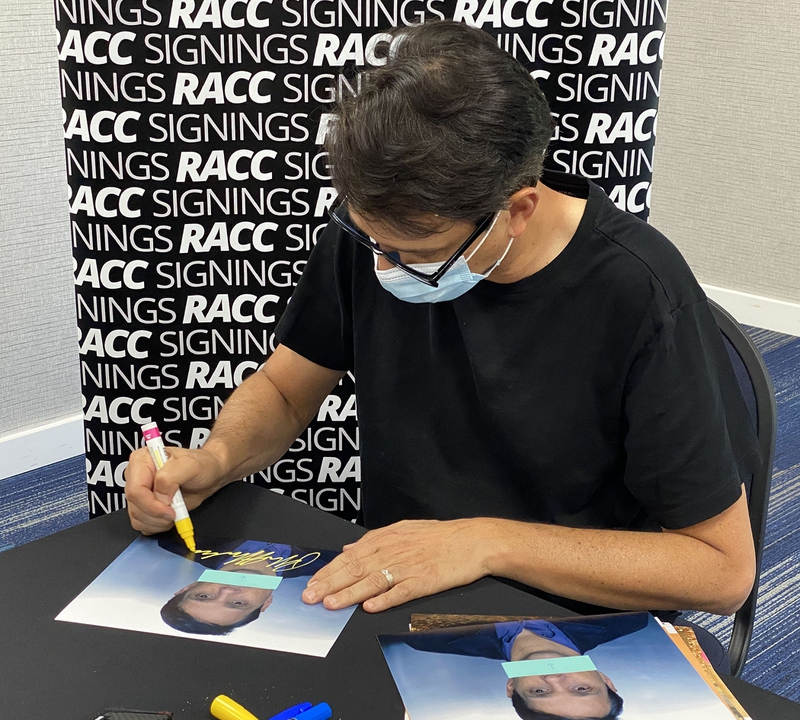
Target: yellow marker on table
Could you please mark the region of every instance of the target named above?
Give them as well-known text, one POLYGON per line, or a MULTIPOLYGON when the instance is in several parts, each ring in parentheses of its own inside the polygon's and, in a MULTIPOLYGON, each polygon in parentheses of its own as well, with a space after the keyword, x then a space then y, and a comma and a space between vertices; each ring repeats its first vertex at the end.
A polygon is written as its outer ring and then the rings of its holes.
POLYGON ((213 716, 219 720, 259 720, 256 717, 239 704, 226 695, 219 695, 213 701, 210 709, 213 716))
MULTIPOLYGON (((177 489, 171 501, 171 506, 175 513, 175 527, 189 550, 194 553, 196 548, 193 525, 181 493, 180 489, 177 489)), ((142 431, 151 457, 157 469, 161 469, 168 459, 161 435, 156 423, 152 422, 141 426, 142 431)))

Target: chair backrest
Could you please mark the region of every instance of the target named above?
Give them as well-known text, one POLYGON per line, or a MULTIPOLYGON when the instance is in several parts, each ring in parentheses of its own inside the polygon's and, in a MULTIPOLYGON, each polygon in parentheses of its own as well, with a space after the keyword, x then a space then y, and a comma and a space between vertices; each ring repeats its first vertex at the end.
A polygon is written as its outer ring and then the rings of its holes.
POLYGON ((772 476, 777 424, 777 411, 773 385, 764 361, 752 340, 731 315, 716 303, 709 299, 709 304, 723 337, 747 406, 756 429, 762 457, 762 462, 747 488, 749 514, 756 554, 756 579, 751 592, 744 604, 735 614, 728 652, 732 674, 739 678, 744 666, 753 630, 766 523, 767 509, 772 476))

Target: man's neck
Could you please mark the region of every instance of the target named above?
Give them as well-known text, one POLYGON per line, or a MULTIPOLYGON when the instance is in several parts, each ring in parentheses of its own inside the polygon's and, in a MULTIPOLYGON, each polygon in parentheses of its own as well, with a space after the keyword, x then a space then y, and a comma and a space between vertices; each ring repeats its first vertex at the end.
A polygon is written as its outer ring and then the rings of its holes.
POLYGON ((510 660, 515 661, 529 659, 533 656, 566 657, 576 656, 579 654, 570 648, 546 638, 541 637, 527 629, 523 629, 515 639, 512 646, 510 660))
POLYGON ((503 284, 509 284, 530 276, 547 266, 564 250, 576 233, 586 207, 586 199, 573 197, 557 192, 540 182, 537 187, 539 197, 537 206, 524 232, 515 239, 506 259, 490 276, 487 280, 503 284))

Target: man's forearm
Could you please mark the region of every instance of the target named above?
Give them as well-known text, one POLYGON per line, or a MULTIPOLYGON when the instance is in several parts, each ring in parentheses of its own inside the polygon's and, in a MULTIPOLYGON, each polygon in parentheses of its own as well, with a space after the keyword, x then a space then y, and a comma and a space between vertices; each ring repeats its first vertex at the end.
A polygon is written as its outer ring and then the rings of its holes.
POLYGON ((230 397, 223 407, 204 446, 205 450, 212 452, 220 461, 225 473, 217 484, 221 487, 267 467, 279 459, 287 450, 311 419, 299 416, 261 369, 249 377, 230 397))
MULTIPOLYGON (((709 531, 703 539, 676 532, 654 533, 570 528, 493 519, 479 519, 479 534, 489 540, 487 566, 491 574, 512 579, 551 593, 598 605, 624 610, 657 609, 694 609, 723 614, 733 613, 746 598, 753 583, 754 558, 747 547, 738 553, 728 552, 726 542, 716 542, 715 527, 703 528, 703 523, 695 527, 709 531)), ((724 513, 741 512, 738 503, 724 513)))

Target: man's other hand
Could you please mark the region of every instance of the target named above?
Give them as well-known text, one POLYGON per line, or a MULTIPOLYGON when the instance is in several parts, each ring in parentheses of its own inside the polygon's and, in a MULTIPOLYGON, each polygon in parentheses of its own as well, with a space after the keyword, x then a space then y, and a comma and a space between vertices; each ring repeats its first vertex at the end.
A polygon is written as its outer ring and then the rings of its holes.
POLYGON ((359 603, 369 612, 378 612, 418 598, 470 583, 489 574, 485 558, 488 526, 492 521, 480 518, 448 521, 411 520, 401 522, 369 532, 354 544, 345 546, 343 553, 312 577, 302 597, 305 602, 312 604, 322 601, 327 609, 338 609, 359 603), (387 570, 392 579, 391 588, 388 579, 382 570, 387 570))
POLYGON ((125 471, 127 507, 132 527, 144 534, 152 534, 167 530, 173 525, 175 516, 170 504, 175 491, 180 487, 188 510, 195 508, 218 489, 223 470, 219 460, 212 452, 202 449, 192 450, 168 446, 167 451, 170 460, 157 472, 147 448, 138 449, 131 454, 129 464, 125 471))

